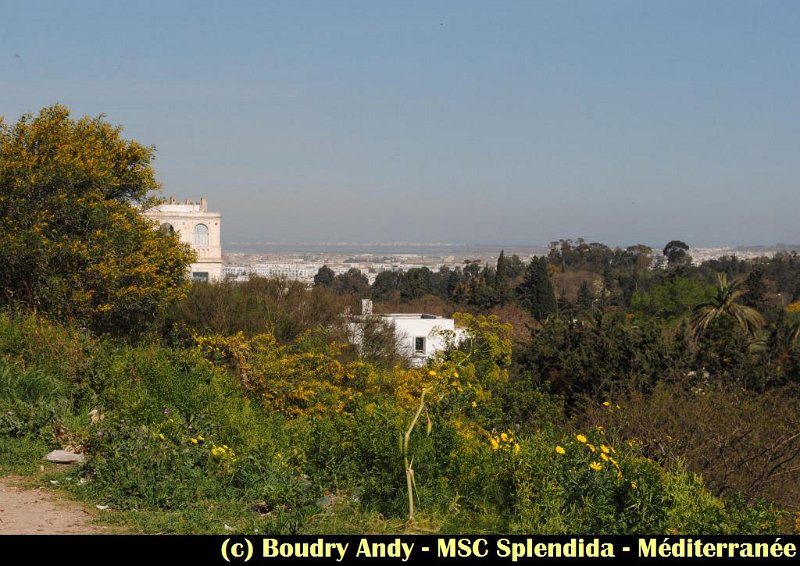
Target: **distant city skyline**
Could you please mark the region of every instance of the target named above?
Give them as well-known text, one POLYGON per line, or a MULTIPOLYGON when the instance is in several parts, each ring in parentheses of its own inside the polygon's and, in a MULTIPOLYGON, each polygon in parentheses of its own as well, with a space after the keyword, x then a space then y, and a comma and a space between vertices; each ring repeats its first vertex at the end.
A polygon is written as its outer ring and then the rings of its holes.
POLYGON ((800 144, 800 3, 788 1, 548 2, 407 1, 402 3, 357 1, 173 2, 148 6, 95 0, 74 2, 5 2, 0 30, 0 113, 7 124, 56 102, 68 105, 76 116, 106 114, 108 121, 124 126, 124 135, 157 148, 155 167, 166 196, 209 199, 209 208, 222 213, 223 248, 227 242, 435 242, 495 246, 546 246, 549 241, 579 237, 620 247, 642 243, 658 249, 674 238, 696 247, 799 244, 797 155, 800 144))

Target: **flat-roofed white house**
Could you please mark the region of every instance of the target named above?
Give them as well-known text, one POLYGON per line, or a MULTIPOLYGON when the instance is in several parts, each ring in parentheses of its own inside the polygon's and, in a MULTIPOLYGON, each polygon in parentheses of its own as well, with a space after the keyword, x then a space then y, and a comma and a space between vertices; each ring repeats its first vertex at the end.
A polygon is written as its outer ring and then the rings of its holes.
POLYGON ((191 245, 197 255, 197 261, 190 266, 192 280, 201 281, 216 281, 222 279, 221 222, 221 213, 208 211, 207 199, 203 197, 196 203, 188 199, 179 203, 175 198, 171 198, 165 203, 156 206, 145 211, 144 215, 157 223, 157 228, 167 231, 177 233, 182 241, 191 245))
POLYGON ((462 331, 456 328, 454 319, 426 313, 397 313, 372 315, 372 301, 364 299, 362 303, 362 315, 355 317, 351 326, 352 342, 359 347, 364 335, 359 331, 360 325, 366 317, 376 317, 386 324, 391 325, 394 329, 398 353, 407 359, 412 367, 421 367, 439 351, 444 350, 447 345, 447 330, 456 341, 461 337, 462 331))

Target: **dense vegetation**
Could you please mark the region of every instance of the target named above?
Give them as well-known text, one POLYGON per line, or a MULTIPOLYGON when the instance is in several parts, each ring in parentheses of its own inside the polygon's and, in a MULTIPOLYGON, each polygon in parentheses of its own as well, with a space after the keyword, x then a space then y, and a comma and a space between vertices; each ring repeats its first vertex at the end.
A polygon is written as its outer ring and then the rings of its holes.
MULTIPOLYGON (((728 257, 693 266, 688 245, 675 239, 658 254, 642 245, 619 249, 581 240, 553 242, 549 255, 527 261, 501 253, 496 265, 379 274, 372 287, 356 269, 340 276, 321 269, 311 290, 290 281, 255 279, 246 283, 193 284, 184 297, 182 278, 161 276, 190 259, 173 240, 159 240, 166 256, 154 264, 136 253, 107 272, 109 289, 96 285, 106 243, 124 239, 130 222, 108 222, 107 210, 133 210, 138 199, 102 191, 116 177, 85 177, 95 166, 79 150, 40 152, 48 136, 32 145, 15 142, 29 122, 53 120, 59 133, 75 127, 58 107, 13 129, 5 128, 0 164, 2 195, 37 186, 64 205, 98 197, 87 218, 100 220, 99 228, 82 234, 83 247, 67 241, 70 215, 48 214, 50 198, 26 220, 13 198, 0 201, 20 218, 13 233, 4 224, 2 237, 10 243, 28 238, 50 274, 19 261, 2 279, 0 322, 0 470, 33 474, 47 449, 69 447, 88 456, 82 467, 50 476, 78 496, 113 509, 103 517, 145 532, 273 532, 758 533, 795 531, 800 502, 800 408, 796 405, 800 371, 800 260, 794 252, 748 261, 728 257), (378 310, 433 310, 454 316, 467 333, 423 368, 409 368, 397 353, 390 330, 371 320, 363 349, 349 345, 346 313, 369 295, 378 310), (37 150, 28 174, 15 164, 21 147, 37 150), (48 172, 44 186, 28 177, 48 172)), ((78 123, 114 141, 94 147, 101 163, 117 163, 118 134, 85 120, 78 123)), ((150 154, 129 150, 147 163, 150 154)))
POLYGON ((164 308, 184 295, 186 289, 185 272, 195 254, 173 234, 155 230, 140 211, 155 203, 153 195, 159 188, 151 164, 155 149, 121 138, 121 128, 107 124, 102 117, 71 120, 68 108, 58 105, 43 109, 38 116, 25 115, 12 127, 0 120, 0 266, 0 304, 49 314, 55 318, 79 321, 93 330, 125 336, 136 333, 163 313, 164 308))
POLYGON ((35 468, 48 447, 81 447, 89 457, 82 470, 56 476, 79 496, 114 509, 106 516, 147 532, 224 532, 226 526, 242 532, 394 532, 398 531, 563 533, 568 532, 771 532, 780 528, 780 514, 768 505, 748 505, 738 491, 720 499, 680 462, 678 445, 669 447, 675 458, 661 464, 650 454, 652 437, 636 437, 624 428, 640 422, 627 419, 628 401, 593 402, 590 418, 568 422, 560 399, 509 378, 510 347, 505 326, 493 319, 466 316, 462 320, 476 336, 471 349, 455 351, 423 370, 383 369, 359 360, 342 363, 338 346, 317 342, 312 333, 281 345, 270 334, 198 337, 194 348, 143 343, 134 347, 34 318, 0 317, 0 438, 3 467, 19 471, 35 468), (415 517, 410 522, 404 456, 412 462, 415 517), (422 415, 410 434, 407 454, 399 443, 417 413, 422 415), (99 409, 102 420, 90 419, 91 409, 99 409), (429 401, 420 405, 423 390, 429 401))

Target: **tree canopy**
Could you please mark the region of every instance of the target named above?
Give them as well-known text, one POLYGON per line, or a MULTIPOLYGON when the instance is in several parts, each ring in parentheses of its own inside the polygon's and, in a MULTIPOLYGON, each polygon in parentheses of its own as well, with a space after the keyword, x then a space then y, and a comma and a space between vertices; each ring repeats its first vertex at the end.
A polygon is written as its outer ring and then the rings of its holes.
POLYGON ((314 286, 321 286, 329 288, 333 287, 335 275, 334 271, 326 265, 321 266, 317 273, 314 277, 314 286))
POLYGON ((548 271, 546 258, 533 257, 527 268, 523 280, 516 290, 521 304, 526 307, 534 318, 541 320, 557 312, 557 304, 553 288, 548 271))
POLYGON ((188 245, 182 244, 176 235, 157 231, 141 211, 157 202, 154 195, 160 188, 151 165, 155 149, 121 137, 122 128, 108 124, 102 116, 73 119, 65 106, 55 105, 42 109, 38 115, 24 114, 13 127, 0 119, 0 266, 0 304, 25 308, 57 318, 76 320, 96 331, 123 334, 140 331, 170 303, 182 297, 187 289, 187 268, 195 256, 188 245))
POLYGON ((663 250, 663 254, 667 259, 669 267, 683 267, 691 264, 691 257, 688 252, 690 248, 685 242, 678 240, 672 240, 667 244, 663 250))

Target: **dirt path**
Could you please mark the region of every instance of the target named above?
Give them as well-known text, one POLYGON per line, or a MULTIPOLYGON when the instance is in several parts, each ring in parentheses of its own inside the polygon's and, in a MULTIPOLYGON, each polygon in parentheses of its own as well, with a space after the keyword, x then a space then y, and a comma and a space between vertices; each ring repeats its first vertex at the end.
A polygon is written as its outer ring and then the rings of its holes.
POLYGON ((0 534, 88 534, 109 532, 105 529, 90 524, 92 516, 77 503, 59 500, 53 493, 41 488, 27 489, 19 485, 15 478, 1 478, 0 483, 0 534))

